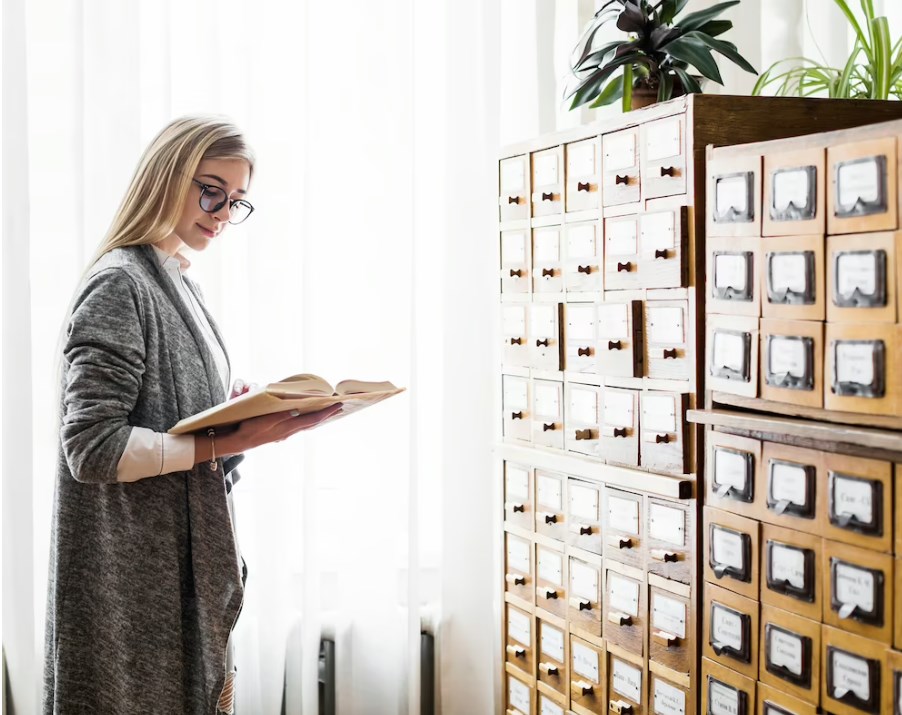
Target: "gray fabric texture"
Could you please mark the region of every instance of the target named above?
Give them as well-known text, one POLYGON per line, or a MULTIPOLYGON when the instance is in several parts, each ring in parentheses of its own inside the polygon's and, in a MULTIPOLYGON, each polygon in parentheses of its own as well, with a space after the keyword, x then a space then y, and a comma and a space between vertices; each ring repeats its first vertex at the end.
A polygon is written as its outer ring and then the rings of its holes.
MULTIPOLYGON (((153 712, 213 715, 224 682, 227 641, 244 599, 241 572, 227 501, 239 456, 214 472, 206 462, 187 470, 127 483, 116 482, 117 465, 133 425, 164 432, 180 420, 226 399, 215 362, 193 317, 159 265, 150 245, 111 250, 98 261, 78 290, 64 344, 60 436, 52 528, 45 644, 44 714, 153 712)), ((200 289, 189 279, 188 283, 203 307, 200 289)), ((223 341, 212 317, 204 308, 219 342, 223 341)))

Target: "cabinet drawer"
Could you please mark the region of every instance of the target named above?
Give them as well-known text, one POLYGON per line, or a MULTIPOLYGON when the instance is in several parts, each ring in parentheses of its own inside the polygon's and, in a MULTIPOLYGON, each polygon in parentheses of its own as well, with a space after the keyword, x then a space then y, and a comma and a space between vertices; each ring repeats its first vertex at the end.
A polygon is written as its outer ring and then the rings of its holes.
POLYGON ((506 661, 531 676, 535 667, 535 645, 532 614, 518 608, 506 602, 505 607, 506 616, 505 623, 505 657, 506 661))
POLYGON ((603 287, 602 274, 603 261, 601 229, 602 225, 599 221, 591 221, 569 224, 563 226, 565 260, 564 269, 564 278, 565 288, 568 293, 589 293, 601 291, 603 287))
POLYGON ((722 391, 748 397, 758 397, 758 319, 749 317, 709 315, 707 317, 707 389, 722 391))
POLYGON ((529 326, 530 340, 530 367, 541 370, 558 371, 563 369, 561 333, 562 319, 562 303, 534 303, 529 306, 530 322, 529 326))
POLYGON ((500 238, 501 242, 500 251, 500 270, 501 290, 502 294, 529 294, 530 288, 532 257, 532 249, 528 231, 524 230, 501 231, 500 238))
POLYGON ((565 386, 566 405, 565 410, 565 422, 566 426, 565 441, 567 450, 595 457, 600 457, 599 446, 600 442, 601 418, 603 388, 595 386, 568 382, 565 386))
POLYGON ((505 673, 505 715, 532 715, 535 710, 536 692, 534 686, 534 679, 521 673, 515 668, 508 666, 505 673))
POLYGON ((639 216, 634 214, 604 219, 604 255, 605 275, 604 282, 606 290, 614 290, 635 289, 643 287, 639 269, 639 216))
POLYGON ((765 319, 760 320, 761 339, 761 376, 760 393, 764 399, 780 402, 818 408, 823 407, 823 326, 822 322, 765 319))
POLYGON ((655 714, 674 715, 689 715, 696 712, 696 697, 694 687, 687 687, 673 682, 651 669, 649 676, 649 686, 650 712, 655 714))
POLYGON ((822 515, 826 510, 826 493, 824 487, 826 480, 823 452, 765 441, 763 448, 762 490, 764 502, 760 517, 762 521, 817 535, 823 535, 822 515))
POLYGON ((893 632, 893 556, 825 540, 823 554, 824 599, 823 620, 828 625, 888 644, 892 644, 893 632))
POLYGON ((758 670, 759 606, 758 602, 706 582, 703 639, 703 655, 749 677, 757 678, 758 670))
POLYGON ((567 699, 566 695, 562 695, 555 697, 544 691, 538 691, 538 715, 567 715, 565 710, 567 699))
POLYGON ((504 465, 504 518, 507 523, 530 531, 534 531, 533 468, 523 465, 506 461, 504 465))
POLYGON ((644 288, 673 288, 687 285, 687 255, 689 228, 688 223, 688 210, 685 206, 674 208, 654 210, 650 202, 647 211, 639 215, 639 241, 638 272, 639 284, 644 288))
POLYGON ((609 713, 628 715, 648 715, 646 690, 647 686, 647 672, 642 658, 613 644, 607 644, 608 708, 609 713))
POLYGON ((695 317, 690 313, 688 301, 684 300, 667 301, 659 300, 650 300, 645 302, 645 315, 647 351, 647 376, 654 378, 681 380, 691 379, 695 371, 691 324, 695 317))
POLYGON ((528 327, 528 304, 522 303, 502 303, 501 308, 502 352, 502 361, 505 366, 516 367, 528 367, 530 358, 528 327))
POLYGON ((817 715, 821 712, 816 704, 798 699, 786 694, 780 689, 758 682, 758 715, 817 715))
POLYGON ((562 549, 558 550, 543 544, 535 544, 536 584, 536 594, 535 603, 537 607, 561 618, 566 618, 568 600, 567 591, 568 581, 566 569, 567 561, 562 549))
POLYGON ((643 123, 641 127, 642 151, 642 182, 646 199, 686 193, 687 169, 686 163, 685 116, 680 115, 643 123))
POLYGON ((648 629, 647 589, 643 572, 639 569, 620 564, 612 560, 605 563, 605 594, 603 600, 603 633, 607 643, 617 645, 631 652, 644 657, 645 653, 645 640, 648 629))
POLYGON ((761 311, 760 260, 763 248, 759 238, 736 238, 710 237, 708 241, 707 256, 707 297, 706 312, 713 313, 759 317, 761 311))
POLYGON ((637 467, 639 463, 639 417, 638 392, 626 389, 602 388, 602 414, 599 444, 599 454, 603 456, 607 463, 637 467))
POLYGON ((707 236, 761 236, 761 156, 749 156, 724 159, 712 159, 708 161, 707 215, 707 236))
POLYGON ((561 241, 561 226, 550 226, 533 229, 532 242, 532 291, 537 294, 562 294, 564 290, 563 265, 561 241))
POLYGON ((707 659, 702 659, 702 713, 728 713, 732 715, 752 715, 756 700, 756 681, 752 678, 745 677, 717 663, 707 659))
POLYGON ((649 581, 649 659, 679 673, 690 673, 695 665, 696 610, 692 608, 688 586, 681 588, 677 585, 651 577, 649 581))
POLYGON ((532 153, 532 216, 537 217, 545 216, 562 213, 563 205, 563 147, 554 147, 549 149, 538 152, 532 153))
POLYGON ((764 198, 762 235, 767 236, 779 236, 817 234, 823 235, 826 229, 825 218, 825 150, 820 147, 790 152, 772 152, 764 154, 764 198))
POLYGON ((528 378, 510 375, 502 375, 503 434, 506 441, 529 443, 531 438, 530 426, 531 422, 530 405, 531 401, 530 390, 530 382, 528 378))
POLYGON ((897 316, 897 299, 898 243, 902 238, 902 234, 885 232, 828 237, 826 262, 828 298, 826 313, 828 322, 843 322, 860 323, 864 322, 895 323, 897 316))
POLYGON ((568 482, 568 507, 567 520, 569 527, 567 538, 567 544, 601 555, 602 551, 601 522, 601 484, 570 478, 568 482))
POLYGON ((642 569, 644 562, 642 517, 643 511, 643 495, 605 486, 604 491, 604 523, 602 531, 604 540, 604 557, 642 569))
POLYGON ((696 566, 694 558, 696 540, 695 521, 695 502, 678 502, 648 495, 645 500, 646 510, 646 569, 649 574, 653 574, 684 584, 690 584, 696 566))
POLYGON ((763 240, 762 295, 762 313, 764 317, 794 320, 807 320, 824 321, 826 288, 825 281, 825 243, 823 235, 770 238, 763 240))
POLYGON ((559 449, 564 449, 564 439, 563 382, 536 379, 532 381, 533 408, 532 413, 532 444, 559 449))
POLYGON ((564 508, 566 497, 566 487, 567 477, 561 474, 542 469, 536 468, 535 473, 536 504, 535 517, 535 532, 562 542, 566 539, 567 527, 564 508))
POLYGON ((640 166, 638 142, 638 128, 635 127, 602 135, 603 171, 603 180, 602 201, 604 206, 610 206, 638 202, 640 198, 640 166))
POLYGON ((643 332, 642 301, 638 300, 619 302, 607 301, 596 306, 598 346, 598 357, 597 372, 605 376, 614 377, 641 377, 643 373, 644 355, 642 336, 643 332))
POLYGON ((759 679, 764 682, 790 695, 817 704, 820 693, 821 623, 801 617, 796 614, 770 606, 762 606, 761 615, 760 658, 759 679))
POLYGON ((529 604, 535 604, 534 589, 532 542, 509 533, 505 532, 505 587, 507 592, 529 604))
POLYGON ((570 212, 596 209, 600 208, 600 140, 597 136, 589 139, 565 145, 566 171, 566 211, 570 212))
POLYGON ((761 585, 761 602, 787 610, 813 620, 820 620, 822 611, 821 570, 820 556, 822 548, 822 539, 818 536, 766 524, 762 528, 762 567, 764 578, 761 585))
POLYGON ((888 713, 893 711, 891 683, 887 666, 887 654, 885 645, 824 625, 822 629, 822 655, 821 706, 835 715, 857 715, 861 713, 888 713))
POLYGON ((565 326, 564 330, 565 350, 565 362, 568 372, 575 373, 595 373, 599 363, 597 331, 596 323, 597 309, 596 305, 591 303, 568 303, 564 305, 565 313, 565 326))
POLYGON ((711 430, 707 432, 706 493, 706 503, 717 508, 752 518, 759 518, 763 508, 764 497, 759 476, 762 462, 762 444, 759 440, 727 434, 711 430))
POLYGON ((891 136, 828 147, 827 152, 827 162, 830 181, 827 197, 827 234, 856 233, 874 231, 893 230, 897 229, 897 195, 896 138, 891 136))
POLYGON ((501 222, 529 219, 529 212, 528 159, 527 155, 522 155, 499 161, 499 217, 501 222))
POLYGON ((571 626, 599 638, 603 632, 602 619, 602 558, 588 553, 576 553, 568 548, 570 581, 569 588, 568 618, 571 626))
POLYGON ((571 664, 570 671, 570 689, 571 709, 578 713, 588 713, 592 715, 605 715, 606 694, 607 690, 604 648, 572 634, 570 635, 570 645, 571 664))
POLYGON ((537 634, 536 638, 537 658, 537 678, 539 683, 544 683, 561 694, 567 694, 569 687, 569 640, 568 635, 564 630, 539 617, 536 621, 537 634))
POLYGON ((826 515, 821 528, 825 537, 858 546, 888 553, 893 551, 893 492, 892 465, 888 462, 832 453, 823 453, 824 469, 826 476, 826 507, 821 513, 826 515))
POLYGON ((708 582, 717 584, 749 598, 757 599, 759 591, 759 522, 706 506, 704 510, 705 528, 705 554, 704 577, 708 582))
POLYGON ((900 388, 897 361, 893 359, 899 342, 899 326, 886 324, 853 324, 827 323, 826 328, 825 383, 825 407, 829 409, 869 414, 898 414, 900 388))
POLYGON ((653 471, 680 475, 686 473, 686 443, 688 427, 684 419, 689 395, 669 392, 648 391, 640 393, 640 462, 642 467, 653 471))

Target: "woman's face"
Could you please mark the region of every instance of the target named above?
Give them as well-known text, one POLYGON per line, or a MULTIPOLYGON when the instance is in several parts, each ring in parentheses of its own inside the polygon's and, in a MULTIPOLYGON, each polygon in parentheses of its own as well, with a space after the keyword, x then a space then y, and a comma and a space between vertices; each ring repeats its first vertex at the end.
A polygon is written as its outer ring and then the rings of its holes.
POLYGON ((244 159, 206 159, 201 161, 193 177, 197 181, 192 181, 181 216, 175 229, 175 233, 181 241, 193 250, 202 251, 228 226, 230 201, 246 198, 250 176, 249 164, 244 159), (208 213, 200 206, 200 198, 204 190, 197 182, 223 190, 229 199, 216 213, 208 213))

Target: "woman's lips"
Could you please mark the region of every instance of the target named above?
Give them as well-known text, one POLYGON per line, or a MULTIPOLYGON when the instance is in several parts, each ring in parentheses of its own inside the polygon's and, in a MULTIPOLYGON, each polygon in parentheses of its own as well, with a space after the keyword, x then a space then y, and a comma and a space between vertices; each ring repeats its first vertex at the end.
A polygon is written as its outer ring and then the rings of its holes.
POLYGON ((200 229, 206 237, 211 238, 215 236, 217 232, 211 231, 209 230, 199 224, 196 224, 200 229))

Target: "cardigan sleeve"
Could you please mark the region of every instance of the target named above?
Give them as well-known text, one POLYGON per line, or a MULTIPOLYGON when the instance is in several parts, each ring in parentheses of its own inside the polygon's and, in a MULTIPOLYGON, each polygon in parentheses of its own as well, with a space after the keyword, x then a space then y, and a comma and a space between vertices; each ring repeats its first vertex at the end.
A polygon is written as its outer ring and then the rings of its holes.
POLYGON ((72 476, 80 483, 112 483, 117 481, 117 466, 132 431, 128 419, 138 399, 145 368, 145 348, 142 305, 136 285, 124 269, 116 267, 100 271, 88 280, 76 299, 67 327, 67 337, 64 347, 65 375, 61 443, 72 476))

